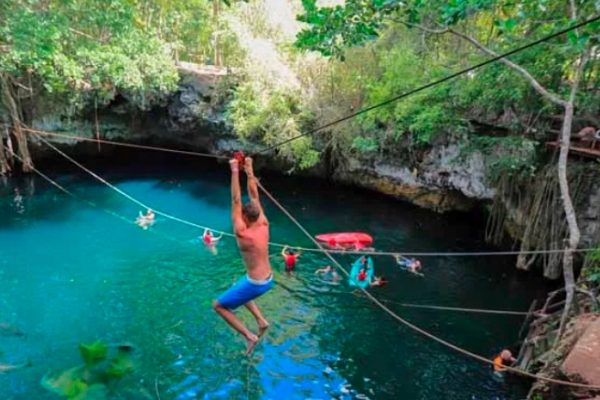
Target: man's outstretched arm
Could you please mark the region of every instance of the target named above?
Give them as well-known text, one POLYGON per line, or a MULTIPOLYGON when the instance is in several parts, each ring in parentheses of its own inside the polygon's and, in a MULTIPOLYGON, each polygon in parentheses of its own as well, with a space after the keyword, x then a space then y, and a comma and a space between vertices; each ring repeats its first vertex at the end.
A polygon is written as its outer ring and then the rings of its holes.
POLYGON ((253 201, 260 210, 261 216, 266 220, 259 197, 259 193, 255 175, 253 169, 253 160, 249 157, 245 157, 245 164, 244 168, 247 176, 247 190, 249 198, 253 201))
POLYGON ((241 192, 239 180, 239 164, 237 160, 233 159, 229 161, 231 170, 231 189, 232 211, 232 220, 235 234, 245 229, 245 224, 242 217, 242 211, 241 192))

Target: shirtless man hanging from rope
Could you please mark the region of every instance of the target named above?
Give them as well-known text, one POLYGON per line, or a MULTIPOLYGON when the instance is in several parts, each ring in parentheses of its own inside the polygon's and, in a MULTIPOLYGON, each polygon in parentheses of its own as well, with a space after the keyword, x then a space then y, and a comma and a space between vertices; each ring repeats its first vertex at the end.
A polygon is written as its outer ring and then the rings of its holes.
POLYGON ((269 224, 260 204, 257 185, 253 171, 252 158, 246 157, 244 163, 244 167, 247 177, 247 190, 250 201, 242 207, 239 177, 239 161, 235 159, 230 160, 231 176, 232 220, 235 235, 247 272, 240 280, 218 298, 213 305, 214 309, 231 327, 244 336, 247 342, 246 355, 251 354, 261 337, 267 329, 269 325, 258 307, 253 300, 269 291, 274 285, 268 251, 269 233, 269 224), (258 327, 258 336, 249 330, 236 316, 232 311, 243 305, 255 316, 258 327))

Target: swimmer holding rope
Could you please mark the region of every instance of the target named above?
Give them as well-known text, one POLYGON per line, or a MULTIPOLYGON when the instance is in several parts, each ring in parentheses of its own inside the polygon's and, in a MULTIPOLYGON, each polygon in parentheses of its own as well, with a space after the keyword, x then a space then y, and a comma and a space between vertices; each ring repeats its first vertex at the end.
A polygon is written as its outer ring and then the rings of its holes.
POLYGON ((268 328, 269 324, 253 300, 269 291, 274 285, 268 251, 269 233, 269 224, 260 204, 256 179, 253 172, 252 158, 246 157, 244 161, 244 169, 248 178, 247 189, 250 201, 242 207, 239 177, 239 159, 230 159, 231 177, 232 220, 237 243, 239 247, 247 272, 242 278, 216 300, 213 305, 214 310, 234 329, 242 335, 247 341, 246 355, 250 355, 261 337, 268 328), (258 327, 258 336, 250 331, 236 316, 232 311, 243 305, 255 316, 258 327))

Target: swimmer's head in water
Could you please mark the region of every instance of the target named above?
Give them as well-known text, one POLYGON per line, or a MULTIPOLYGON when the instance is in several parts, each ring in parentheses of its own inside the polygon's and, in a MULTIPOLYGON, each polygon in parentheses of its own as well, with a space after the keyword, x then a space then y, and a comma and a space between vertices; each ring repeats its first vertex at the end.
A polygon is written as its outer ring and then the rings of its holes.
POLYGON ((260 210, 256 203, 255 204, 252 200, 243 206, 242 211, 242 215, 244 219, 247 224, 251 224, 257 221, 260 215, 260 210))

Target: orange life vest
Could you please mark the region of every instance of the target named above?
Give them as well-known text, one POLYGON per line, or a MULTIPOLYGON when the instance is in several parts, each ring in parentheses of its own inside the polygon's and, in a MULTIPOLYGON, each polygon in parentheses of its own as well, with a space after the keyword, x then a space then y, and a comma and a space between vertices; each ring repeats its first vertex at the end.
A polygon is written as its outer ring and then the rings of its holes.
POLYGON ((493 364, 494 370, 494 371, 499 372, 503 370, 504 370, 504 366, 502 357, 499 354, 494 360, 494 366, 493 364))

